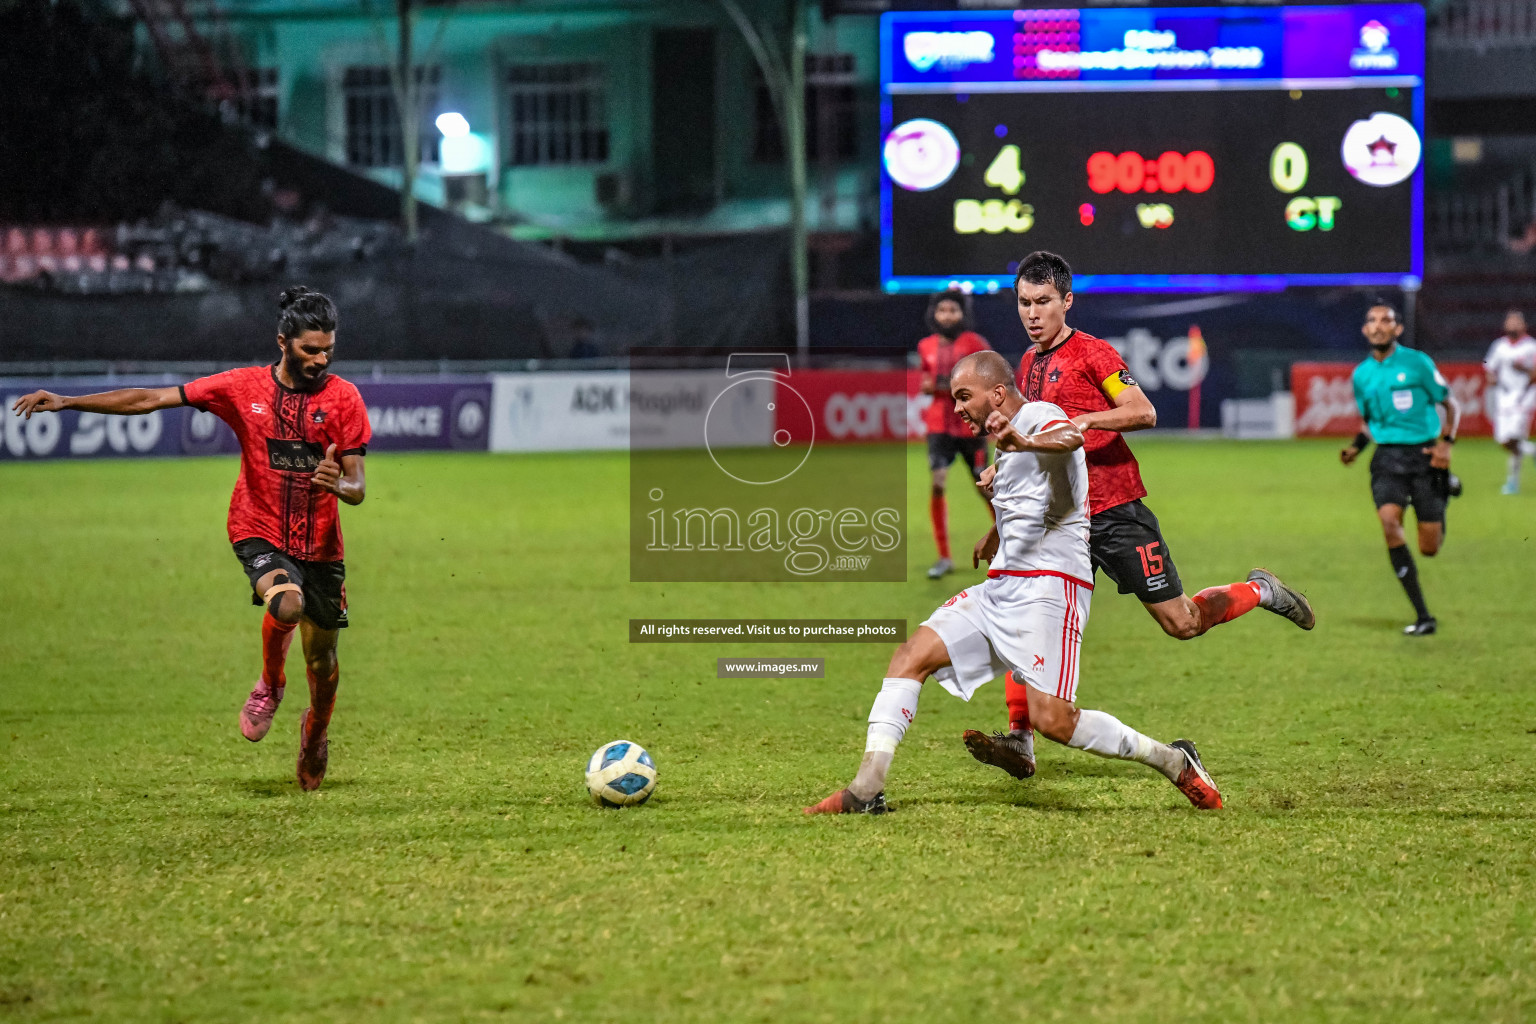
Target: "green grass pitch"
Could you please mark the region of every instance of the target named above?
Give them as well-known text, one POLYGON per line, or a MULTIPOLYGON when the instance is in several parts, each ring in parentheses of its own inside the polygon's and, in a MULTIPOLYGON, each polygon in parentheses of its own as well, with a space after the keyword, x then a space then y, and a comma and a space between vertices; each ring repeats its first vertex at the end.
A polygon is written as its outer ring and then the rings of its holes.
MULTIPOLYGON (((1419 567, 1443 633, 1417 642, 1397 634, 1411 611, 1390 573, 1361 466, 1343 470, 1330 443, 1185 443, 1146 438, 1136 445, 1173 554, 1190 590, 1239 578, 1261 563, 1310 592, 1320 623, 1310 635, 1261 610, 1190 643, 1166 639, 1133 599, 1099 587, 1087 629, 1079 698, 1159 738, 1196 738, 1228 809, 1202 815, 1154 772, 1043 744, 1040 774, 1020 784, 966 756, 960 731, 1003 724, 1000 684, 965 705, 931 686, 893 769, 888 818, 806 819, 799 810, 850 778, 890 647, 628 645, 626 619, 653 616, 901 617, 914 625, 974 574, 930 584, 925 467, 910 450, 910 582, 903 585, 628 584, 623 456, 373 456, 367 504, 345 512, 353 625, 341 638, 342 681, 325 788, 305 795, 292 780, 303 673, 295 652, 288 700, 264 743, 240 739, 236 713, 258 671, 258 617, 222 531, 233 460, 0 465, 0 1018, 21 1021, 1213 1021, 1518 1021, 1536 1018, 1536 730, 1531 583, 1536 497, 1500 498, 1503 455, 1485 440, 1457 450, 1468 494, 1454 503, 1445 553, 1419 567), (649 806, 620 813, 587 804, 580 774, 590 750, 623 736, 654 752, 661 783, 649 806), (826 656, 826 680, 717 681, 713 659, 726 654, 826 656)), ((956 548, 966 550, 985 514, 957 479, 951 486, 956 548)))

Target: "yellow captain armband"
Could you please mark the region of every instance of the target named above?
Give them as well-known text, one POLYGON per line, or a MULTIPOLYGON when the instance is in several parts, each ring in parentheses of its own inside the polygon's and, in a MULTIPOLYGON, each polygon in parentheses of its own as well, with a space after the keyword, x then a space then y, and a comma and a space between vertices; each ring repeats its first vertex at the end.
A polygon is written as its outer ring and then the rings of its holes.
POLYGON ((1121 369, 1105 378, 1101 383, 1101 388, 1111 400, 1116 399, 1120 393, 1130 387, 1139 386, 1127 369, 1121 369))

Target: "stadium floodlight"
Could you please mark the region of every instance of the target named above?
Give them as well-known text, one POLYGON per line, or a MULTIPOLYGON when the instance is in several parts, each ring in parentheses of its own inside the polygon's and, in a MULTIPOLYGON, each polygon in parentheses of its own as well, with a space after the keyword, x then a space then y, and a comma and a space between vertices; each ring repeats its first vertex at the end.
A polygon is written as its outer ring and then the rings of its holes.
POLYGON ((470 125, 466 118, 458 112, 446 112, 435 118, 435 125, 445 138, 454 138, 466 136, 470 133, 470 125))

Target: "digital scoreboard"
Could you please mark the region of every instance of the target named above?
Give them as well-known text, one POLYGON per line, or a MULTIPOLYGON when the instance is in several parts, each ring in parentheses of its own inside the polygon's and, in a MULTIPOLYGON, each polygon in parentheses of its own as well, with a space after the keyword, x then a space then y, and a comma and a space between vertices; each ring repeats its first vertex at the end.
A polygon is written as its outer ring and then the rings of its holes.
POLYGON ((1010 288, 1018 259, 1037 248, 1059 252, 1073 265, 1078 290, 1161 291, 1276 290, 1295 285, 1368 285, 1416 288, 1422 273, 1424 14, 1417 4, 1318 7, 1078 9, 882 15, 882 268, 886 291, 932 291, 955 285, 981 292, 1010 288))

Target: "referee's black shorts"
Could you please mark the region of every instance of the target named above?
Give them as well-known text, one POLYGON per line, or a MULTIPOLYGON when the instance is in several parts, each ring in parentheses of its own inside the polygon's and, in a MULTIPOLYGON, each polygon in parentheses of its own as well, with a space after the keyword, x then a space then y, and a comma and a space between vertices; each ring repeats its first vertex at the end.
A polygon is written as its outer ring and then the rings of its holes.
POLYGON ((1444 523, 1449 489, 1449 471, 1432 468, 1431 455, 1425 451, 1436 443, 1432 439, 1421 444, 1378 444, 1370 462, 1372 496, 1377 508, 1390 504, 1405 508, 1412 506, 1419 523, 1444 523))

